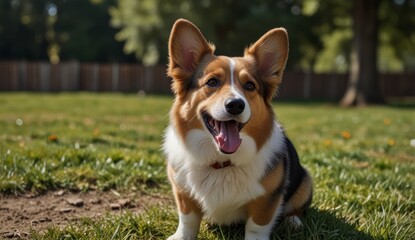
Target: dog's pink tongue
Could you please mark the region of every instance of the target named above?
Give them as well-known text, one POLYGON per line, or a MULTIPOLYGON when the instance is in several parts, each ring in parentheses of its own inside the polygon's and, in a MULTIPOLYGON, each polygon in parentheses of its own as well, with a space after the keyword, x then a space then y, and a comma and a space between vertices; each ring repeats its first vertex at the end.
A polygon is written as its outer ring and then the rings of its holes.
POLYGON ((234 121, 224 121, 220 122, 220 132, 215 138, 218 143, 221 150, 226 153, 234 153, 239 147, 242 141, 239 135, 239 133, 238 124, 234 121))

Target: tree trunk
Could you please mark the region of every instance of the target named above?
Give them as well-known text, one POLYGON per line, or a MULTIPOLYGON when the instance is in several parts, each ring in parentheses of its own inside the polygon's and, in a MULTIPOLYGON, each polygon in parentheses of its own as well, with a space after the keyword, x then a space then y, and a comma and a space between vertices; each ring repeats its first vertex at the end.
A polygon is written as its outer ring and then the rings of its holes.
POLYGON ((377 70, 377 56, 378 34, 378 20, 377 13, 379 5, 379 0, 354 0, 354 34, 352 43, 352 47, 350 59, 351 61, 348 88, 340 103, 343 106, 364 105, 374 103, 383 103, 384 101, 380 89, 377 70))

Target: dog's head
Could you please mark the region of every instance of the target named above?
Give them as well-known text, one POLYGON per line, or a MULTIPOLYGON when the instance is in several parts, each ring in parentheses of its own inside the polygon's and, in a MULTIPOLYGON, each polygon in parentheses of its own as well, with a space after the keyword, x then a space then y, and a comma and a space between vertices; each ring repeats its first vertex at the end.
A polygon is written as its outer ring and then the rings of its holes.
POLYGON ((272 97, 274 96, 281 81, 288 54, 288 37, 286 31, 281 28, 273 29, 266 33, 256 42, 246 49, 243 57, 230 57, 213 55, 215 48, 212 44, 208 43, 198 28, 189 21, 181 19, 174 24, 171 33, 169 43, 169 63, 168 74, 172 79, 172 89, 176 97, 171 113, 172 121, 182 138, 186 138, 187 133, 193 129, 203 129, 207 135, 211 135, 218 149, 223 153, 230 154, 237 151, 242 141, 241 135, 245 134, 254 139, 257 149, 261 148, 271 132, 273 124, 273 114, 271 106, 272 97))

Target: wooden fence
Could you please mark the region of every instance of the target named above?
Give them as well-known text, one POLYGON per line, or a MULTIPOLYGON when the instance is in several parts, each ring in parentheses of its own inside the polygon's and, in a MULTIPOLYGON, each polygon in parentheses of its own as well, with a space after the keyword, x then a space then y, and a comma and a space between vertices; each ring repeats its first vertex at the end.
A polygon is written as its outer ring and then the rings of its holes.
MULTIPOLYGON (((170 81, 166 76, 166 66, 147 67, 136 64, 126 64, 122 63, 108 64, 69 62, 57 64, 52 64, 45 62, 7 61, 0 61, 0 91, 25 91, 48 92, 75 91, 108 92, 136 92, 141 91, 166 94, 170 93, 170 81)), ((345 91, 347 84, 348 74, 330 73, 322 74, 299 72, 286 72, 278 95, 280 99, 316 99, 337 101, 341 98, 345 91)), ((381 90, 385 97, 398 97, 415 96, 415 72, 406 72, 402 73, 380 73, 380 80, 381 90)))
POLYGON ((0 91, 31 91, 50 92, 73 91, 112 92, 136 92, 141 90, 153 93, 168 93, 170 90, 170 84, 169 80, 166 76, 166 69, 162 66, 146 67, 142 65, 134 64, 107 64, 89 63, 69 62, 57 64, 52 64, 45 62, 0 62, 0 91))

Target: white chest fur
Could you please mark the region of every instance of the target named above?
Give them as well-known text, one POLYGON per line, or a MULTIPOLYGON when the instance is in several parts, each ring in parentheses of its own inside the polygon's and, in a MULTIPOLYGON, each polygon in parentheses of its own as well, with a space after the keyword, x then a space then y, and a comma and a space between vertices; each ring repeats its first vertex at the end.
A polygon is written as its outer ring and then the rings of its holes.
POLYGON ((167 129, 163 148, 169 163, 173 166, 175 173, 174 180, 179 186, 189 192, 191 196, 200 203, 206 217, 209 221, 220 224, 227 224, 238 221, 245 220, 246 216, 244 206, 250 201, 262 195, 265 191, 260 182, 266 170, 267 165, 274 153, 278 151, 282 145, 282 134, 279 134, 279 127, 275 124, 274 131, 276 131, 260 151, 257 151, 255 141, 249 136, 241 133, 242 143, 237 152, 233 154, 223 154, 219 152, 213 142, 211 135, 202 130, 191 130, 188 134, 184 144, 171 127, 167 129), (218 161, 225 161, 230 160, 234 166, 218 169, 214 169, 210 165, 218 161))

